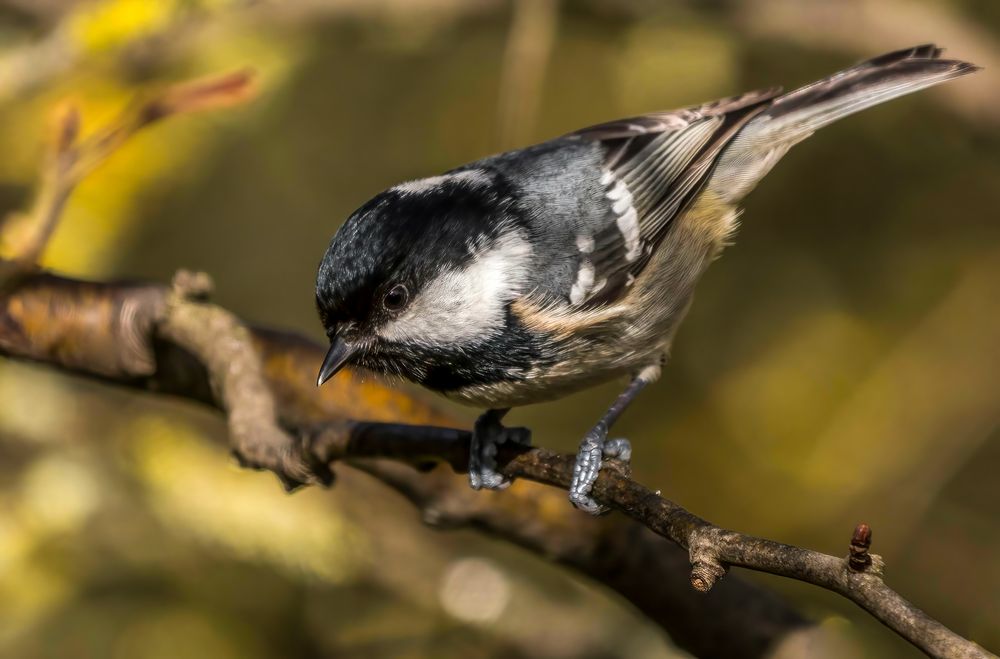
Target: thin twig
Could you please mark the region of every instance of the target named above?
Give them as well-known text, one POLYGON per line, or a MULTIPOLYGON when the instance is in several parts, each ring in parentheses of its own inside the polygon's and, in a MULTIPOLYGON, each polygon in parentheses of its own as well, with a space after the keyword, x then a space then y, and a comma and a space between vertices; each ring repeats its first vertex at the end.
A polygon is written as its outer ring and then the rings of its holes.
MULTIPOLYGON (((882 578, 882 558, 867 553, 871 534, 870 527, 861 524, 852 537, 856 567, 849 560, 720 528, 636 482, 613 463, 602 470, 594 487, 594 496, 690 552, 692 587, 707 593, 732 565, 786 577, 827 588, 855 602, 892 630, 930 656, 946 658, 982 658, 995 656, 943 626, 886 585, 882 578), (860 554, 869 560, 856 564, 860 554)), ((420 462, 437 458, 461 473, 467 469, 470 433, 461 430, 393 424, 346 422, 325 428, 305 440, 317 459, 330 462, 361 457, 381 457, 420 462)), ((510 444, 502 446, 497 454, 498 469, 510 478, 524 478, 568 490, 573 472, 574 457, 510 444)))

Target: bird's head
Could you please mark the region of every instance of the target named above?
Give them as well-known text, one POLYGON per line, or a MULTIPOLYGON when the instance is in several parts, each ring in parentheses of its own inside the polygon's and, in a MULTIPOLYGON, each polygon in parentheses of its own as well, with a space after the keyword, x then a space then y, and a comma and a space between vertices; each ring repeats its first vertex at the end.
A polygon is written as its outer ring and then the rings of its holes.
POLYGON ((331 345, 318 376, 320 385, 346 365, 354 365, 384 373, 403 376, 419 382, 433 364, 503 331, 509 303, 523 287, 531 248, 516 216, 515 205, 496 174, 486 170, 472 169, 403 184, 382 192, 352 214, 332 240, 319 266, 316 291, 317 308, 331 345))

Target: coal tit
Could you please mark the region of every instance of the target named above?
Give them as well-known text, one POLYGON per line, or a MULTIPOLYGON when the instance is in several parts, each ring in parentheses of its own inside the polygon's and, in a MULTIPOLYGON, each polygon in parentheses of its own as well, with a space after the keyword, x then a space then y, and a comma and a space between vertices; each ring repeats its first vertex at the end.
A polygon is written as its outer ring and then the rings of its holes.
POLYGON ((626 440, 608 440, 608 430, 641 389, 657 378, 674 335, 689 306, 696 281, 734 233, 740 201, 792 146, 831 122, 871 106, 973 71, 976 67, 960 61, 940 59, 941 51, 931 44, 882 55, 785 95, 778 89, 761 90, 678 111, 654 113, 593 126, 535 146, 489 157, 437 176, 395 185, 355 211, 332 239, 318 270, 316 303, 331 346, 319 374, 320 385, 347 364, 411 380, 455 400, 489 410, 475 425, 469 476, 473 488, 502 488, 510 483, 495 469, 496 446, 508 436, 499 421, 509 408, 553 399, 625 375, 631 382, 580 445, 570 496, 572 503, 594 514, 603 509, 589 494, 604 456, 628 460, 630 449, 626 440))

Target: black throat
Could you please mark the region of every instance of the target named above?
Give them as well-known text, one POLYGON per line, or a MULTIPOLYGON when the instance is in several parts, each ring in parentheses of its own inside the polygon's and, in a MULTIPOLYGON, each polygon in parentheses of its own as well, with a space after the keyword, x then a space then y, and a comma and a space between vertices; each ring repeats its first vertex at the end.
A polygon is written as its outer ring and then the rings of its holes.
POLYGON ((528 331, 508 308, 503 330, 483 340, 455 347, 436 347, 390 343, 382 343, 358 360, 359 365, 370 370, 392 376, 399 376, 442 394, 446 394, 471 386, 524 381, 530 374, 532 369, 552 365, 556 360, 538 336, 528 331))

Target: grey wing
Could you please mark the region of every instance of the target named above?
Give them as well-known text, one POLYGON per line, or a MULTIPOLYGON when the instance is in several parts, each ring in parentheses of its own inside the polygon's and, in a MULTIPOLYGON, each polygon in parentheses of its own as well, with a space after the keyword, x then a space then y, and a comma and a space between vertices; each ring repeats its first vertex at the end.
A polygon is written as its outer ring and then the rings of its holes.
POLYGON ((701 107, 624 119, 586 128, 569 135, 564 139, 589 141, 599 143, 603 157, 600 180, 606 202, 606 215, 592 235, 579 237, 578 245, 582 255, 577 277, 569 292, 569 302, 575 306, 589 308, 611 304, 619 300, 646 266, 676 217, 683 213, 702 188, 722 150, 745 123, 765 109, 780 90, 768 89, 721 100, 701 107))

